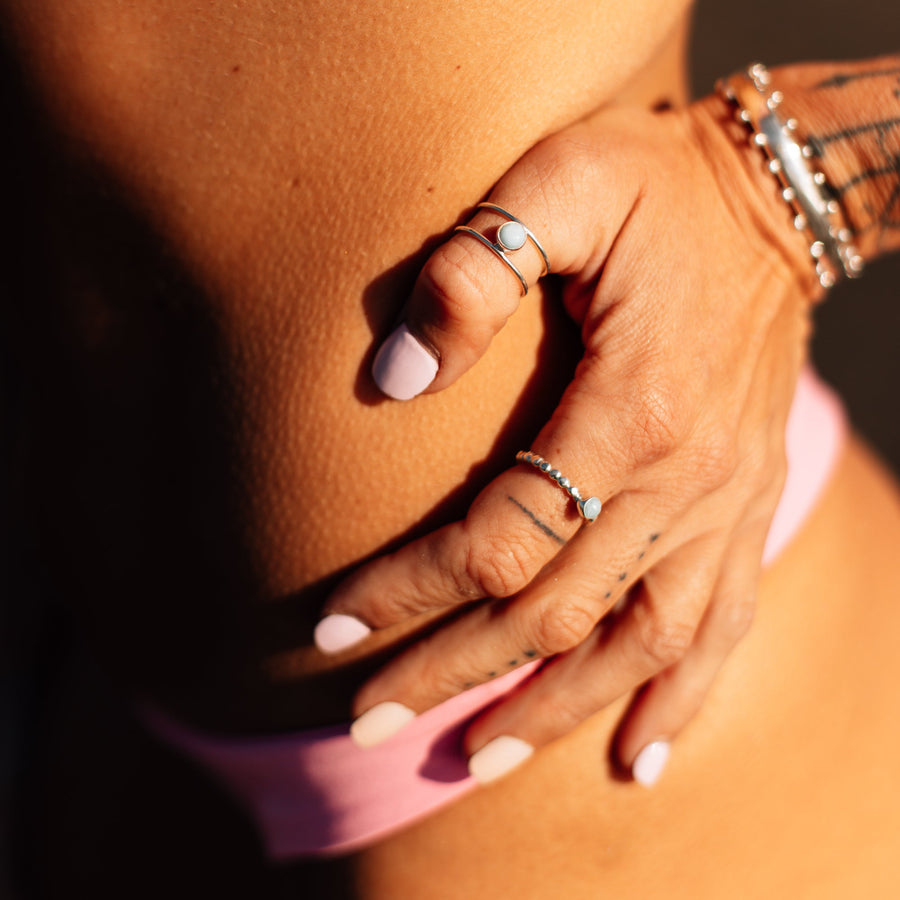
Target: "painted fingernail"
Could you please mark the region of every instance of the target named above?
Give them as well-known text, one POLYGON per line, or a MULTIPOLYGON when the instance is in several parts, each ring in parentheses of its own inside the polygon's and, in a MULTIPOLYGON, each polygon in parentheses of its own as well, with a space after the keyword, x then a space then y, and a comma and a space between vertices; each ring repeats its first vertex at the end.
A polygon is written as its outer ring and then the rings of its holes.
POLYGON ((314 631, 314 642, 319 650, 327 654, 335 654, 351 647, 359 643, 371 633, 371 629, 358 619, 352 616, 341 614, 332 614, 323 618, 317 625, 314 631))
POLYGON ((670 750, 670 744, 665 741, 656 741, 644 747, 637 756, 632 766, 632 774, 635 781, 648 788, 654 786, 660 777, 668 761, 670 750))
POLYGON ((364 748, 371 747, 381 743, 399 731, 415 717, 415 712, 399 702, 387 701, 374 706, 354 721, 350 730, 351 737, 358 746, 364 748))
POLYGON ((373 363, 372 372, 374 380, 382 392, 395 400, 408 400, 420 394, 434 379, 438 370, 438 363, 434 356, 412 335, 405 323, 394 330, 377 352, 373 363))
POLYGON ((472 755, 468 762, 469 774, 481 784, 487 784, 502 777, 526 761, 534 753, 534 747, 523 740, 510 735, 503 735, 494 739, 472 755))

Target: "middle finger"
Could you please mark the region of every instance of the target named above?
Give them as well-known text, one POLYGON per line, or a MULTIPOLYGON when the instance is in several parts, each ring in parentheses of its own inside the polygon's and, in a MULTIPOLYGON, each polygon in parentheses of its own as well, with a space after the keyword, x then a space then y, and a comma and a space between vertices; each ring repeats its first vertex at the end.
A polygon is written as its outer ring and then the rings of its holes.
POLYGON ((662 524, 655 531, 637 523, 660 522, 658 497, 637 492, 617 496, 596 527, 584 532, 554 559, 533 582, 513 599, 482 605, 416 644, 375 675, 358 693, 353 710, 362 716, 354 727, 363 744, 370 729, 385 737, 380 707, 385 704, 395 710, 398 703, 416 715, 471 687, 488 681, 529 662, 562 653, 581 643, 604 616, 666 551, 667 536, 662 524))

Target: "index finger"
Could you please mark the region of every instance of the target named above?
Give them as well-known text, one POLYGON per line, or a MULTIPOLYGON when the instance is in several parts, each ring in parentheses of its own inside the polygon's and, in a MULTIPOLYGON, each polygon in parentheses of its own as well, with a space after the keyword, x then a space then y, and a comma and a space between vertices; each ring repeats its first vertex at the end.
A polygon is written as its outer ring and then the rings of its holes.
POLYGON ((559 452, 560 469, 543 470, 525 461, 497 477, 475 500, 465 520, 447 526, 369 564, 339 585, 326 604, 324 617, 315 630, 316 643, 323 652, 338 652, 362 640, 372 628, 383 628, 422 613, 488 597, 508 597, 522 590, 574 535, 585 519, 571 493, 581 495, 587 511, 610 498, 624 475, 624 455, 607 446, 599 455, 581 430, 551 423, 537 441, 539 446, 563 446, 550 438, 571 432, 568 453, 559 452), (607 472, 602 484, 588 486, 591 477, 589 469, 607 472), (576 460, 610 460, 607 466, 577 464, 576 460))

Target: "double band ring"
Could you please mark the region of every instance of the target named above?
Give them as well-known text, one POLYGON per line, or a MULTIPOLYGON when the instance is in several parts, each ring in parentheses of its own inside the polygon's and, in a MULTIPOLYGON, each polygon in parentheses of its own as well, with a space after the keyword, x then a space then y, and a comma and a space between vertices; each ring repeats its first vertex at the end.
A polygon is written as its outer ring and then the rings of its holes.
POLYGON ((600 499, 596 497, 582 498, 581 493, 561 472, 544 459, 531 451, 519 451, 516 455, 516 461, 527 463, 546 475, 568 494, 575 503, 581 517, 590 523, 595 521, 601 512, 602 506, 600 499))
POLYGON ((495 204, 488 202, 481 202, 478 207, 496 212, 508 220, 497 229, 495 241, 491 241, 480 232, 468 226, 456 226, 455 231, 465 233, 475 238, 491 250, 509 269, 516 277, 521 285, 523 298, 528 293, 529 287, 523 274, 510 258, 509 254, 522 249, 529 240, 539 253, 542 259, 541 277, 549 273, 550 267, 547 255, 539 240, 516 216, 495 204))

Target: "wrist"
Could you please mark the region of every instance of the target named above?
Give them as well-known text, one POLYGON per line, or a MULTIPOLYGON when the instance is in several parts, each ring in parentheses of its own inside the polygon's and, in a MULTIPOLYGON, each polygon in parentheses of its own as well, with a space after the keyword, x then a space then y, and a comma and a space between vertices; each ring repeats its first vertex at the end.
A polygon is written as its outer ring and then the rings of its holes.
POLYGON ((780 67, 772 71, 772 81, 784 94, 784 109, 797 120, 802 135, 812 151, 815 167, 824 174, 831 191, 840 206, 860 255, 867 261, 900 247, 900 83, 900 55, 853 63, 819 63, 780 67))
POLYGON ((843 277, 858 277, 865 263, 853 243, 854 235, 832 186, 817 161, 815 149, 801 133, 800 123, 785 103, 785 94, 774 82, 772 74, 764 65, 757 63, 717 85, 718 91, 735 107, 735 117, 745 128, 749 143, 761 153, 767 170, 778 183, 782 199, 793 212, 793 228, 804 235, 820 286, 827 290, 843 277))
POLYGON ((785 269, 785 278, 794 282, 804 296, 815 302, 824 295, 810 251, 810 243, 803 234, 795 228, 795 214, 784 198, 781 185, 769 169, 761 149, 750 141, 747 125, 735 116, 735 104, 717 92, 692 104, 688 111, 698 144, 703 148, 705 158, 719 183, 723 199, 732 206, 733 214, 745 223, 745 231, 748 241, 760 240, 769 259, 785 269))

